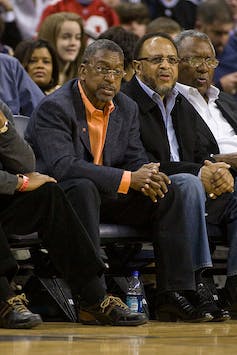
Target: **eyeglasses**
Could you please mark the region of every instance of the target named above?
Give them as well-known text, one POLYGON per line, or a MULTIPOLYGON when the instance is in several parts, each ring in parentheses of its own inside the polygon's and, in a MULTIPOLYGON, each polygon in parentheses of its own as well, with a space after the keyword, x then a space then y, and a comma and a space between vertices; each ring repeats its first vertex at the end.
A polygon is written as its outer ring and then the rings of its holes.
POLYGON ((107 68, 109 67, 105 67, 98 65, 94 65, 90 63, 87 64, 92 67, 98 75, 103 75, 103 76, 107 75, 111 75, 111 74, 117 78, 125 77, 126 73, 123 69, 118 68, 114 69, 107 68))
POLYGON ((164 60, 167 60, 169 64, 174 65, 178 64, 180 61, 180 59, 178 57, 174 56, 169 56, 165 57, 161 56, 156 56, 152 57, 145 57, 137 59, 137 61, 147 61, 153 64, 157 65, 163 63, 164 60))
POLYGON ((204 63, 206 64, 208 68, 213 68, 213 69, 217 67, 219 63, 219 62, 217 59, 209 57, 206 58, 202 57, 195 56, 191 57, 187 57, 181 58, 181 61, 187 62, 190 66, 196 68, 200 66, 204 63))

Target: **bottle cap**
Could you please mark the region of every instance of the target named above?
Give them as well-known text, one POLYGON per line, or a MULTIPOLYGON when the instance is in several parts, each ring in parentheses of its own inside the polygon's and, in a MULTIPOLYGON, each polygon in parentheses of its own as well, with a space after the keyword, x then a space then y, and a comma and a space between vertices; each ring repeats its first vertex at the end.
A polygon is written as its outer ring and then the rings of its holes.
POLYGON ((136 270, 132 272, 132 276, 134 276, 138 277, 139 275, 139 271, 136 270))

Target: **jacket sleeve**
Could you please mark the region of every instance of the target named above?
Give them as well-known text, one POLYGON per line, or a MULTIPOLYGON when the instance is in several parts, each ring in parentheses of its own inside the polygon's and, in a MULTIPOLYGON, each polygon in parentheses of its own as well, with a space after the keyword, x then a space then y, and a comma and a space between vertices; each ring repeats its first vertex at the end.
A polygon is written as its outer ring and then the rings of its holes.
POLYGON ((35 160, 33 152, 30 146, 20 137, 11 123, 9 121, 9 127, 7 132, 0 134, 0 193, 5 194, 13 194, 15 190, 17 184, 17 180, 16 173, 26 173, 34 171, 35 167, 35 160))

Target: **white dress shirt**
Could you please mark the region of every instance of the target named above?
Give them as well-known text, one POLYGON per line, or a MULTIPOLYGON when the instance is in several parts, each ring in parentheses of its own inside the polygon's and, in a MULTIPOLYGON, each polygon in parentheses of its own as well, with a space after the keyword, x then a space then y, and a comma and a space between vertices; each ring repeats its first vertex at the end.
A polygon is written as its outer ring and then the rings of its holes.
POLYGON ((232 153, 237 151, 237 136, 233 128, 223 116, 221 112, 217 106, 215 102, 219 95, 220 90, 213 86, 210 87, 207 93, 208 103, 202 96, 197 89, 183 84, 177 83, 175 87, 193 106, 208 126, 216 140, 221 154, 225 154, 232 153))

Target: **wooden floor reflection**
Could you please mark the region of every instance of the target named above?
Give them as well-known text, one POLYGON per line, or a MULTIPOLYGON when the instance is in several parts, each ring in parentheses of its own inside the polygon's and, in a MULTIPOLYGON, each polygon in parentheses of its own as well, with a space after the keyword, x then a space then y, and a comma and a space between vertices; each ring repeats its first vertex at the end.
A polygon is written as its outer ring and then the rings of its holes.
POLYGON ((67 323, 46 323, 31 330, 14 330, 0 329, 0 355, 55 355, 59 354, 66 355, 72 355, 76 354, 83 355, 105 354, 122 355, 151 355, 155 354, 166 355, 225 355, 237 355, 237 321, 231 321, 224 323, 187 324, 181 323, 160 323, 155 321, 139 327, 104 327, 84 326, 79 324, 67 323))

